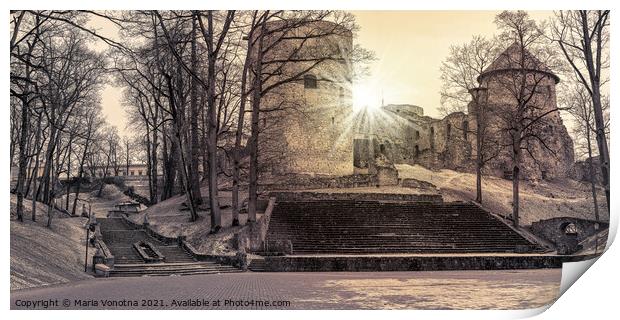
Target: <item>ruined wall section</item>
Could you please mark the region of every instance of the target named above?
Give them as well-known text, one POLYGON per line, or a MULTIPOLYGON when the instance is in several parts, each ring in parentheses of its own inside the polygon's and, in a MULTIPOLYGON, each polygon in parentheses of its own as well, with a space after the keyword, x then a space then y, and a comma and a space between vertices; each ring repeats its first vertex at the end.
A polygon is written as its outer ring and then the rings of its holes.
POLYGON ((393 162, 397 163, 414 165, 418 164, 431 169, 449 168, 456 170, 472 170, 471 160, 472 148, 475 144, 475 136, 470 133, 469 116, 463 113, 454 113, 442 119, 438 119, 389 109, 385 109, 387 115, 390 119, 390 125, 382 126, 376 129, 377 136, 383 139, 393 162))

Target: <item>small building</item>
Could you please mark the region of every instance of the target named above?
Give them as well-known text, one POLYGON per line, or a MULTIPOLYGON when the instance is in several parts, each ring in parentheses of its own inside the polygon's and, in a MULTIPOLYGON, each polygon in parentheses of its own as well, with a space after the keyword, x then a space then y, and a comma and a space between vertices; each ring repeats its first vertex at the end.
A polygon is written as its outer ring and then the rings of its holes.
POLYGON ((148 169, 146 164, 129 164, 131 165, 109 166, 100 166, 84 167, 84 176, 87 177, 122 176, 127 177, 141 177, 148 176, 148 169))

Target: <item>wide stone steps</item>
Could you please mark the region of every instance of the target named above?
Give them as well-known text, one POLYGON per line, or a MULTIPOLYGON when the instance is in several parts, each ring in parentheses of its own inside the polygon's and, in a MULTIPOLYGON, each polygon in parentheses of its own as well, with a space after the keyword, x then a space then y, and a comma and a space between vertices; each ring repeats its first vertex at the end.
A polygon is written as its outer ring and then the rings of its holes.
POLYGON ((97 221, 99 222, 100 228, 101 231, 122 230, 133 230, 133 228, 132 228, 125 223, 122 218, 98 218, 97 221))
POLYGON ((158 246, 158 249, 165 257, 164 261, 172 263, 175 262, 195 262, 195 259, 185 251, 184 251, 182 247, 177 245, 173 246, 158 246))
POLYGON ((265 259, 263 258, 253 258, 248 266, 248 269, 254 272, 264 272, 265 270, 265 259))
POLYGON ((491 252, 521 252, 525 249, 536 251, 542 249, 536 244, 531 242, 494 217, 475 205, 464 203, 443 203, 445 204, 363 201, 335 201, 318 201, 278 202, 272 214, 266 239, 268 244, 277 241, 290 240, 293 246, 293 254, 310 254, 349 253, 353 254, 376 253, 419 253, 436 252, 440 253, 491 252))
POLYGON ((144 263, 144 261, 139 255, 133 246, 128 247, 114 246, 108 246, 115 259, 115 263, 144 263))
POLYGON ((140 264, 124 264, 115 265, 114 270, 110 272, 110 276, 118 277, 131 276, 159 276, 180 275, 203 274, 211 274, 224 273, 239 272, 239 270, 231 266, 222 265, 212 262, 193 262, 189 263, 162 263, 140 264))
POLYGON ((299 248, 294 251, 294 254, 327 254, 336 253, 359 254, 380 254, 397 253, 401 254, 418 253, 495 253, 510 253, 514 252, 514 247, 496 247, 492 248, 486 247, 468 247, 464 248, 446 247, 429 247, 425 248, 417 247, 405 248, 407 247, 399 248, 367 247, 357 247, 336 247, 332 248, 326 247, 305 247, 299 248))

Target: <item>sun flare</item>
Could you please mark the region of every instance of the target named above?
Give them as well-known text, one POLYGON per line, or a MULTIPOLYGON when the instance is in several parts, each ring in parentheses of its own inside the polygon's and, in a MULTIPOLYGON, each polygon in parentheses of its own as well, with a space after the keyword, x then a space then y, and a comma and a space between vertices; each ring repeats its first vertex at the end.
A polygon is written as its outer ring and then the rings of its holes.
POLYGON ((353 89, 353 106, 354 110, 362 110, 366 109, 371 110, 377 110, 381 108, 382 104, 382 98, 378 86, 368 82, 354 84, 353 89))

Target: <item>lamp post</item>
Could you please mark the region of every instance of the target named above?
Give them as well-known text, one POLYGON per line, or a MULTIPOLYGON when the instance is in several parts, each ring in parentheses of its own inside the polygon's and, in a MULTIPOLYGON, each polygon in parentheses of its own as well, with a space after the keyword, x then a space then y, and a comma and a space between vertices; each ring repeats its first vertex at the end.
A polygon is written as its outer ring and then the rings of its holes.
POLYGON ((94 226, 91 222, 91 217, 92 209, 90 200, 88 200, 89 210, 87 224, 86 232, 85 251, 85 255, 84 272, 87 272, 88 264, 88 251, 90 234, 91 228, 95 227, 94 226))

